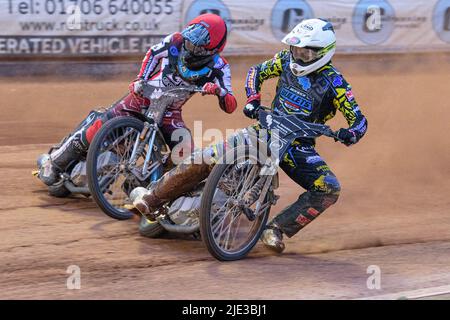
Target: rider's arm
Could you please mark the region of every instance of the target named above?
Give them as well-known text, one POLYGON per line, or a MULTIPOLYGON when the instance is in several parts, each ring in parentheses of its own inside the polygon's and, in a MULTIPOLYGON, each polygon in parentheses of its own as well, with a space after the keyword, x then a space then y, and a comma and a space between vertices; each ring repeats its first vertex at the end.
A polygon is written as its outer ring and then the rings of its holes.
POLYGON ((237 101, 233 94, 232 88, 231 77, 231 70, 229 65, 225 59, 219 56, 219 59, 216 63, 214 67, 214 76, 210 78, 209 82, 204 85, 203 89, 205 94, 214 94, 218 96, 219 104, 220 108, 227 113, 231 113, 235 111, 237 106, 237 101))
POLYGON ((138 79, 148 80, 154 73, 159 64, 160 59, 168 56, 168 52, 170 45, 173 41, 173 38, 177 36, 177 34, 171 34, 166 37, 163 41, 151 47, 147 52, 143 60, 140 71, 138 75, 138 79))
POLYGON ((225 61, 225 63, 221 70, 223 74, 221 83, 222 81, 221 87, 226 90, 226 94, 224 91, 219 97, 219 107, 227 113, 231 113, 235 111, 237 107, 237 103, 236 99, 233 94, 231 80, 231 70, 229 64, 225 61))
POLYGON ((335 79, 331 82, 332 84, 334 96, 333 99, 333 104, 343 115, 347 121, 349 127, 348 129, 354 133, 356 137, 356 142, 363 137, 367 130, 368 123, 366 117, 362 113, 353 95, 352 88, 350 84, 340 75, 334 75, 335 79))
POLYGON ((265 80, 276 77, 281 75, 282 71, 283 61, 289 54, 287 50, 284 50, 277 53, 272 59, 265 61, 260 64, 254 66, 249 69, 246 80, 246 91, 248 102, 255 100, 260 100, 260 92, 262 84, 265 80))

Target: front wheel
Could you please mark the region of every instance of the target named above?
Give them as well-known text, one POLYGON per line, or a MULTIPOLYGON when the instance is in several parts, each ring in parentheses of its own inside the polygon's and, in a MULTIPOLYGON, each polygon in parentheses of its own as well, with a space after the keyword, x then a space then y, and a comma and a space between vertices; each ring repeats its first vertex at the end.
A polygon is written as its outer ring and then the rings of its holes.
POLYGON ((159 153, 161 144, 158 138, 156 139, 152 150, 148 150, 148 144, 142 151, 142 153, 137 155, 136 161, 132 164, 130 160, 135 143, 139 138, 141 132, 144 126, 143 122, 135 118, 128 116, 122 116, 110 120, 105 124, 101 128, 96 134, 89 148, 87 159, 87 173, 89 189, 94 200, 104 213, 115 219, 122 220, 128 219, 132 217, 133 213, 126 209, 126 205, 132 204, 129 195, 134 188, 142 186, 147 187, 151 179, 159 177, 162 170, 162 163, 156 158, 159 153), (145 156, 148 152, 152 152, 150 164, 148 168, 152 168, 153 172, 149 178, 143 181, 136 176, 136 173, 142 171, 145 156))
POLYGON ((245 208, 237 204, 242 200, 244 194, 248 194, 249 190, 261 183, 262 179, 270 179, 270 177, 261 175, 262 166, 257 160, 248 158, 248 146, 242 146, 228 152, 225 158, 230 160, 233 155, 238 155, 231 164, 216 164, 207 180, 202 196, 200 215, 200 229, 202 238, 210 254, 219 260, 226 261, 239 260, 246 256, 258 241, 265 227, 270 212, 272 191, 267 192, 264 202, 261 207, 260 214, 252 220, 244 211, 249 209, 254 211, 255 203, 245 208))

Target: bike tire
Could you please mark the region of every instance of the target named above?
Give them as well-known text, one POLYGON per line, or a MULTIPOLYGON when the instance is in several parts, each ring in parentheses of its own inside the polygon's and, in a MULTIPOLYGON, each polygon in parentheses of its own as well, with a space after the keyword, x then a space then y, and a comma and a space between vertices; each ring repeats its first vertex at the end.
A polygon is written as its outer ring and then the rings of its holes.
POLYGON ((86 168, 88 180, 88 184, 91 195, 94 200, 104 213, 110 217, 119 220, 126 220, 131 218, 135 215, 128 210, 124 209, 120 210, 111 205, 104 196, 100 188, 97 177, 97 159, 99 155, 98 150, 100 150, 100 145, 104 139, 113 129, 121 127, 131 127, 139 132, 143 130, 144 124, 141 120, 128 116, 121 116, 110 120, 105 123, 96 134, 89 148, 87 158, 87 166, 86 168))
POLYGON ((62 198, 68 197, 71 193, 64 185, 61 180, 60 182, 48 187, 48 191, 50 195, 55 197, 62 198))
POLYGON ((165 228, 162 226, 156 221, 152 221, 146 220, 148 219, 143 216, 142 216, 140 221, 139 228, 139 233, 143 236, 150 238, 157 238, 166 232, 165 228))
MULTIPOLYGON (((265 212, 261 214, 262 221, 254 237, 247 244, 242 251, 235 253, 226 253, 217 245, 214 239, 214 235, 212 233, 210 220, 211 216, 210 213, 215 191, 222 175, 229 165, 227 164, 216 164, 209 175, 204 189, 202 194, 202 198, 200 210, 200 231, 202 240, 212 256, 221 261, 233 261, 243 259, 251 251, 258 241, 265 228, 270 212, 271 206, 268 207, 265 212)), ((235 152, 234 148, 233 150, 229 151, 226 157, 230 157, 230 154, 235 152)), ((242 146, 248 152, 248 146, 242 146)), ((267 195, 269 197, 269 191, 267 195)))

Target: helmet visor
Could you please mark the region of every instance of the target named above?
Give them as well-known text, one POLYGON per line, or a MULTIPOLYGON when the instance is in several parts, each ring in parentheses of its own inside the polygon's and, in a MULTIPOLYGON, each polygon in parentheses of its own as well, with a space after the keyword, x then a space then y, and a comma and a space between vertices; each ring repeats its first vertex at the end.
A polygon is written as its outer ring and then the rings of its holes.
POLYGON ((312 48, 291 46, 290 49, 293 60, 301 64, 309 63, 316 60, 320 58, 321 56, 320 52, 321 48, 312 48))
POLYGON ((197 46, 195 45, 190 41, 186 39, 184 41, 184 46, 185 50, 186 50, 194 56, 207 56, 212 55, 215 53, 212 51, 210 51, 205 48, 201 46, 197 46))

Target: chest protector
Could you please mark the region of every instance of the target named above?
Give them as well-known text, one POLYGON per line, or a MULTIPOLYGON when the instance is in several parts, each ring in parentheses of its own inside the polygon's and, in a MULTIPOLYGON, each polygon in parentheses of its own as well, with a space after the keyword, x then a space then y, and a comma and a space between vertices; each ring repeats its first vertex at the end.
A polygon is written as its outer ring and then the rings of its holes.
POLYGON ((314 114, 318 111, 329 88, 329 85, 326 79, 319 73, 312 73, 306 76, 298 77, 293 74, 287 67, 282 74, 277 87, 276 97, 273 102, 273 108, 286 114, 295 114, 311 121, 315 120, 314 114))

